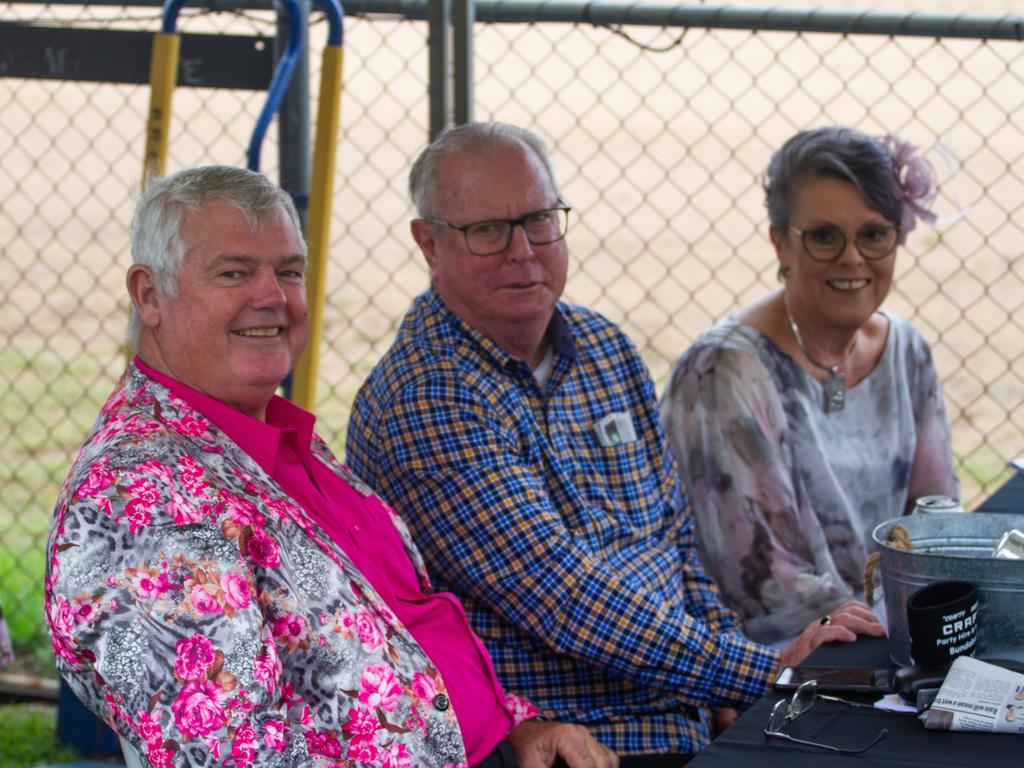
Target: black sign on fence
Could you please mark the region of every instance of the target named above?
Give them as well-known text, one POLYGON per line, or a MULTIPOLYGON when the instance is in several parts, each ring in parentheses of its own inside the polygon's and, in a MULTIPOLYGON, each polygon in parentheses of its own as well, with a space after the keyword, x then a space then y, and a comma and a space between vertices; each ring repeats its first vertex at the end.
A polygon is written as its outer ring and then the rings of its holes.
MULTIPOLYGON (((87 29, 0 23, 0 77, 10 77, 138 84, 148 84, 153 33, 144 31, 87 29)), ((273 38, 256 36, 201 34, 182 34, 177 84, 181 86, 254 90, 266 90, 273 74, 273 38)))

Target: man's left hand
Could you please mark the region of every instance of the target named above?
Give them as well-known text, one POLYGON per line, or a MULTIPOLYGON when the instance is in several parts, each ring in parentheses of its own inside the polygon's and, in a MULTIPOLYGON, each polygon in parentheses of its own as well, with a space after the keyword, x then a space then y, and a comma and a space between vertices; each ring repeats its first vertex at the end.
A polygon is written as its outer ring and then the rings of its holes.
POLYGON ((577 724, 527 720, 515 727, 507 737, 514 747, 518 768, 550 768, 559 757, 571 768, 617 768, 619 761, 617 755, 605 746, 596 741, 583 726, 577 724))
POLYGON ((714 719, 714 734, 717 735, 723 732, 737 720, 741 713, 739 709, 726 707, 713 711, 714 719))

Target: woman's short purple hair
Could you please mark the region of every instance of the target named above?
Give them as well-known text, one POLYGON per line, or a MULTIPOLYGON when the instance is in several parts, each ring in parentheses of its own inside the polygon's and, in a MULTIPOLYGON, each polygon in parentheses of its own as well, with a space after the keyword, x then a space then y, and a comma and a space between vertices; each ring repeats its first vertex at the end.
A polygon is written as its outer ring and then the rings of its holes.
POLYGON ((902 223, 904 201, 894 171, 892 154, 883 142, 851 128, 838 126, 828 126, 800 132, 788 140, 772 157, 764 178, 765 202, 772 228, 781 232, 789 228, 793 203, 802 184, 822 176, 838 178, 853 183, 869 207, 897 226, 902 223))

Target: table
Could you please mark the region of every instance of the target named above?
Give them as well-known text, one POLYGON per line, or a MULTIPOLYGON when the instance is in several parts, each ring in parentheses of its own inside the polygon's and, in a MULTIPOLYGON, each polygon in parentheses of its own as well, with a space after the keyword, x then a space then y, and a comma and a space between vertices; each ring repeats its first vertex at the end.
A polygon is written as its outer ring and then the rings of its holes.
POLYGON ((1024 513, 1024 472, 1015 472, 1009 480, 980 505, 976 511, 983 512, 1024 513))
MULTIPOLYGON (((989 768, 1021 768, 1024 764, 1024 739, 1021 735, 929 731, 914 717, 821 702, 787 726, 785 731, 797 737, 843 747, 859 747, 870 742, 881 728, 888 728, 888 736, 861 754, 846 755, 766 737, 763 733, 771 707, 776 701, 791 695, 771 690, 705 750, 687 764, 695 768, 815 768, 819 766, 858 766, 938 768, 973 766, 989 768)), ((820 647, 805 661, 809 665, 890 667, 888 639, 863 637, 853 644, 835 643, 820 647)), ((1017 473, 977 509, 986 512, 1024 512, 1024 473, 1017 473)), ((853 697, 860 701, 872 701, 869 697, 853 697)))
MULTIPOLYGON (((814 768, 820 766, 912 766, 934 768, 973 766, 989 768, 1020 768, 1024 763, 1024 739, 1021 735, 927 731, 915 717, 818 701, 813 708, 788 725, 785 730, 795 736, 832 745, 856 748, 868 743, 884 727, 889 733, 882 741, 860 754, 846 755, 766 737, 763 733, 771 707, 776 701, 791 695, 772 690, 700 754, 688 763, 688 768, 814 768)), ((805 662, 810 665, 859 666, 889 666, 887 639, 865 637, 852 644, 831 644, 818 648, 805 662)), ((857 701, 870 701, 871 697, 860 696, 857 701)))

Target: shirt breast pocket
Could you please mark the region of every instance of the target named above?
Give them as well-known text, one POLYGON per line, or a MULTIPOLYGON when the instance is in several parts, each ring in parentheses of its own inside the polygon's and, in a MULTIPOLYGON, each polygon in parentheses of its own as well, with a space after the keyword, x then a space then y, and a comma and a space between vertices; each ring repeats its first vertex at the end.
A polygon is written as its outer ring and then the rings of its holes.
POLYGON ((646 446, 640 439, 608 446, 596 446, 590 453, 601 483, 613 489, 621 487, 625 490, 642 483, 654 474, 650 465, 646 446))

